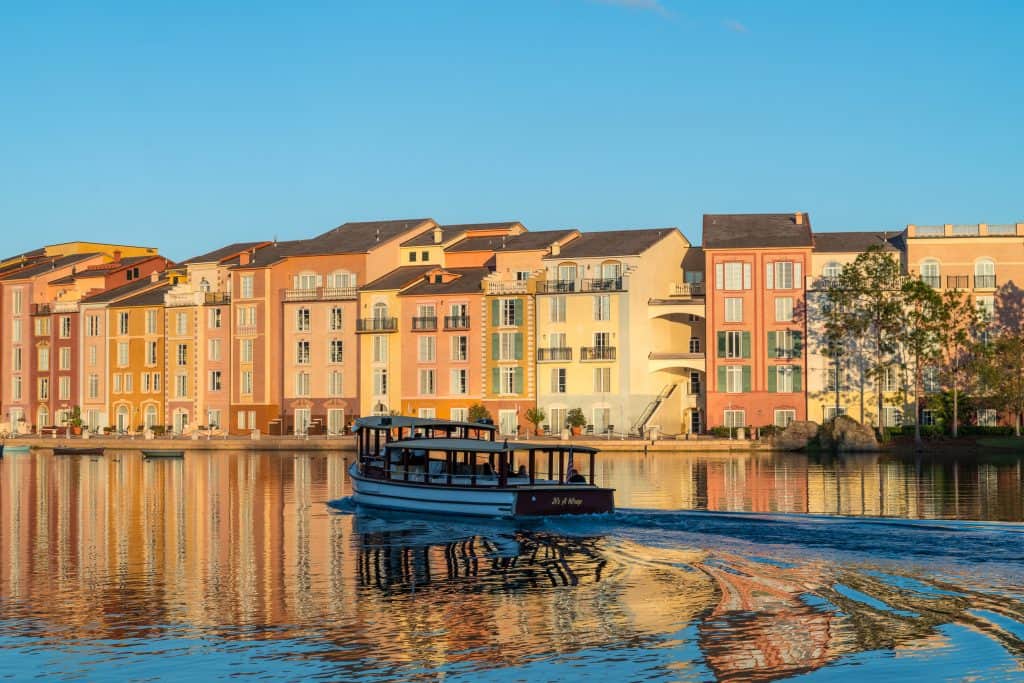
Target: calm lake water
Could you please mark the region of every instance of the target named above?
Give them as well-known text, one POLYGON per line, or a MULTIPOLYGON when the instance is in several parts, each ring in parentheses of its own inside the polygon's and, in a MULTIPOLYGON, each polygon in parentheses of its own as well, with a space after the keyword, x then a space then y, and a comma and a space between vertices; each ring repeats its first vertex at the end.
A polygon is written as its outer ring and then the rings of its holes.
POLYGON ((529 524, 424 520, 351 510, 344 455, 188 452, 184 460, 144 461, 138 451, 109 452, 100 458, 10 455, 0 460, 0 679, 131 680, 245 678, 357 680, 770 680, 782 678, 1007 680, 1024 678, 1024 478, 1019 457, 906 460, 876 456, 821 460, 791 454, 744 456, 607 453, 601 463, 600 480, 618 488, 616 514, 529 524))

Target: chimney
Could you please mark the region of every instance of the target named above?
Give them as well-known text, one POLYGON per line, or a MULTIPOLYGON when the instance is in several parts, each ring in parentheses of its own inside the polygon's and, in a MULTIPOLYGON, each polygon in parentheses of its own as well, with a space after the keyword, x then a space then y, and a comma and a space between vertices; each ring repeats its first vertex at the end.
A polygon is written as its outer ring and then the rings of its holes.
POLYGON ((551 256, 560 256, 560 244, 557 242, 551 245, 551 256))
POLYGON ((246 265, 250 263, 250 253, 247 249, 239 254, 239 265, 246 265))
POLYGON ((440 226, 435 226, 432 231, 433 235, 433 242, 436 244, 441 244, 443 237, 443 232, 440 226))
POLYGON ((121 250, 118 249, 113 251, 113 259, 116 263, 121 261, 122 254, 121 250))
POLYGON ((804 225, 806 222, 806 212, 795 212, 795 225, 804 225))
POLYGON ((150 275, 150 278, 152 283, 156 283, 159 279, 160 275, 160 271, 152 271, 150 275))

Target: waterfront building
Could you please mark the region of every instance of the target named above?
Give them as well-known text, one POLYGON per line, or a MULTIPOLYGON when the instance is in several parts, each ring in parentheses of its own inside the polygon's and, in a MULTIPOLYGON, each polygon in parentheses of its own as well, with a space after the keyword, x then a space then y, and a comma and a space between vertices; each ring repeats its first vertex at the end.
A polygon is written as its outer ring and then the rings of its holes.
POLYGON ((810 268, 813 245, 810 220, 805 212, 786 214, 742 214, 704 215, 703 243, 710 294, 707 301, 708 375, 712 382, 707 395, 707 426, 746 427, 785 426, 794 420, 806 420, 806 355, 804 351, 806 325, 798 313, 804 307, 805 275, 810 268))
POLYGON ((165 311, 164 298, 172 283, 154 273, 148 282, 149 286, 127 296, 108 303, 106 324, 109 338, 107 358, 109 397, 108 423, 119 433, 134 433, 146 428, 170 426, 179 434, 188 423, 180 413, 173 416, 166 411, 165 396, 173 396, 179 387, 169 387, 171 393, 165 393, 164 385, 174 383, 179 374, 178 368, 187 366, 187 358, 182 357, 178 348, 167 349, 165 330, 165 311))
POLYGON ((805 317, 807 324, 807 419, 822 424, 838 415, 847 415, 864 424, 877 424, 877 391, 883 392, 883 424, 892 428, 901 424, 906 409, 902 370, 894 365, 880 384, 870 374, 868 360, 858 340, 847 340, 843 354, 839 359, 829 358, 823 353, 824 313, 827 297, 824 291, 832 279, 838 277, 842 268, 872 248, 879 248, 896 259, 903 260, 905 242, 903 233, 872 231, 842 231, 815 233, 810 273, 807 278, 807 300, 805 317))
POLYGON ((582 234, 564 244, 556 244, 542 260, 543 281, 537 283, 537 335, 538 401, 553 429, 562 430, 569 410, 581 408, 587 421, 586 432, 597 435, 613 432, 641 431, 654 419, 664 433, 680 434, 688 430, 682 398, 687 392, 691 371, 702 372, 704 359, 688 357, 694 326, 700 327, 698 305, 691 308, 695 320, 668 308, 651 307, 651 300, 665 298, 672 284, 683 280, 683 264, 689 244, 677 228, 607 231, 582 234))

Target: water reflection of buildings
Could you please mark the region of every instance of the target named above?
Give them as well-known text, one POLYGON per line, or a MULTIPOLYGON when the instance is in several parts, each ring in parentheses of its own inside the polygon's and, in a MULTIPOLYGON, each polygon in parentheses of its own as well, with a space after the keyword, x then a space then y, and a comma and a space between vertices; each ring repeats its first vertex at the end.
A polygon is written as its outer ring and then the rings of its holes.
POLYGON ((927 459, 915 460, 882 455, 814 456, 803 454, 635 454, 604 458, 601 463, 602 482, 615 482, 618 506, 672 509, 857 515, 920 518, 952 518, 1024 520, 1024 481, 1019 460, 1000 463, 972 457, 963 462, 927 459))

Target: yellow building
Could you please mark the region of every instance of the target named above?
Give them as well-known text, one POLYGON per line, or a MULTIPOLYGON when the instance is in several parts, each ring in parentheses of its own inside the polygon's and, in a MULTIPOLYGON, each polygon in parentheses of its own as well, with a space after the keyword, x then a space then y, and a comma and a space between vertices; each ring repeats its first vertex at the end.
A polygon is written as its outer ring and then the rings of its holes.
POLYGON ((160 279, 143 291, 110 303, 107 307, 108 353, 107 362, 107 385, 109 389, 109 424, 117 431, 123 433, 165 425, 165 410, 164 401, 165 363, 174 361, 165 357, 165 316, 164 297, 171 285, 165 281, 160 279))

